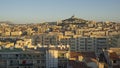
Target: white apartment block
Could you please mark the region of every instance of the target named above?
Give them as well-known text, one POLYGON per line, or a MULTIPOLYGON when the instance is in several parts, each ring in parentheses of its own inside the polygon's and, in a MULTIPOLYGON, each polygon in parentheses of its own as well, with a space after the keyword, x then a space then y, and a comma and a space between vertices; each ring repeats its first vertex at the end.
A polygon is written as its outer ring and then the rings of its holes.
POLYGON ((51 44, 52 45, 59 45, 57 44, 62 45, 60 44, 65 45, 70 45, 70 51, 81 52, 87 52, 91 51, 97 53, 95 54, 100 54, 102 51, 102 49, 108 49, 110 47, 109 43, 110 45, 109 37, 105 36, 99 37, 80 37, 82 36, 78 37, 80 36, 76 37, 66 37, 62 36, 64 37, 60 39, 55 35, 54 36, 52 35, 42 34, 41 36, 37 36, 35 40, 36 41, 38 41, 35 43, 39 44, 38 43, 42 45, 42 44, 47 45, 51 44))
POLYGON ((102 51, 102 49, 108 49, 109 47, 109 40, 108 39, 110 38, 106 37, 96 37, 98 38, 92 37, 79 37, 75 38, 70 38, 65 40, 64 38, 65 41, 64 41, 63 45, 64 43, 70 45, 70 51, 81 52, 94 52, 99 55, 102 51), (68 41, 67 42, 67 40, 68 40, 68 41))
POLYGON ((101 52, 102 54, 102 50, 105 49, 105 50, 109 48, 110 47, 109 42, 109 37, 97 37, 99 38, 95 38, 95 51, 98 56, 101 52))

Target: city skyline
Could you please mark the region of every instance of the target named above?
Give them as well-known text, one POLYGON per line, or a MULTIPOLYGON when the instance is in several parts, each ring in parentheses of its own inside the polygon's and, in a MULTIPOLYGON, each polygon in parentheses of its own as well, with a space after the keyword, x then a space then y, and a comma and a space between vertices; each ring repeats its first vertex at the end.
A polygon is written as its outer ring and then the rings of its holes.
POLYGON ((65 0, 50 0, 52 1, 44 0, 0 0, 0 10, 1 8, 0 15, 0 21, 9 21, 15 23, 37 23, 49 21, 56 21, 68 18, 73 15, 77 16, 78 18, 82 18, 87 20, 104 21, 112 21, 119 22, 120 18, 120 13, 119 15, 120 10, 120 6, 119 2, 120 2, 119 0, 106 0, 102 1, 98 0, 89 0, 91 1, 85 0, 73 0, 69 1, 65 0))

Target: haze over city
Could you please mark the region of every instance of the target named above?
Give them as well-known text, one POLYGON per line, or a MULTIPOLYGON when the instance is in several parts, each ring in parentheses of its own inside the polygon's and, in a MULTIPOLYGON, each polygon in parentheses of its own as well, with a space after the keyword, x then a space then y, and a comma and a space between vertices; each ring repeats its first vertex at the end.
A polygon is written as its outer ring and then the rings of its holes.
POLYGON ((112 21, 119 22, 120 18, 120 13, 119 15, 120 9, 120 0, 68 0, 70 1, 66 0, 0 0, 0 21, 9 21, 15 23, 38 23, 48 21, 48 22, 61 20, 66 19, 73 15, 77 16, 78 18, 82 18, 87 20, 104 21, 112 21))
POLYGON ((120 9, 120 0, 0 0, 0 68, 120 68, 120 13, 119 15, 120 9))

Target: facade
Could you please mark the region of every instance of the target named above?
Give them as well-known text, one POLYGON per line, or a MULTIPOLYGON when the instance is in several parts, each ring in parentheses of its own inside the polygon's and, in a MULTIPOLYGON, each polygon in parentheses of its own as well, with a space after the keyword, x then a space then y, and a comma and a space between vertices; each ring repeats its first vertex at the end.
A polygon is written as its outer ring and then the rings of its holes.
POLYGON ((92 51, 96 53, 98 56, 102 51, 102 49, 108 49, 110 46, 110 39, 109 41, 110 37, 105 37, 107 36, 101 37, 84 37, 74 36, 76 37, 72 36, 74 37, 64 36, 63 37, 59 39, 60 38, 55 35, 53 36, 54 35, 44 34, 35 38, 38 38, 36 39, 35 39, 34 43, 36 40, 37 45, 39 42, 39 44, 50 45, 48 44, 55 45, 62 45, 60 44, 65 45, 70 45, 70 51, 81 52, 87 52, 92 51))
POLYGON ((118 36, 114 36, 110 37, 110 47, 120 47, 120 35, 116 35, 118 36))
POLYGON ((59 46, 60 47, 41 47, 34 49, 27 49, 23 50, 19 49, 2 49, 0 52, 0 68, 67 68, 68 58, 69 54, 68 53, 69 49, 67 47, 63 47, 59 46))
POLYGON ((108 49, 110 47, 109 42, 109 37, 96 37, 98 38, 94 37, 77 37, 73 38, 69 38, 61 39, 62 42, 61 43, 70 45, 70 51, 81 52, 90 52, 88 51, 95 52, 98 56, 101 52, 102 54, 102 49, 108 49))
POLYGON ((94 38, 90 37, 78 37, 77 40, 77 47, 76 47, 78 52, 84 52, 95 51, 94 38))
POLYGON ((95 49, 96 55, 100 55, 101 52, 102 54, 102 50, 105 49, 109 49, 110 47, 109 41, 109 37, 97 37, 99 38, 95 38, 95 43, 94 41, 95 47, 95 49))
POLYGON ((102 62, 103 62, 104 67, 107 66, 109 68, 120 68, 120 48, 111 48, 107 50, 103 50, 103 58, 104 58, 102 62))
POLYGON ((46 45, 51 45, 49 44, 53 45, 57 45, 57 36, 53 34, 52 35, 50 34, 41 34, 38 36, 33 37, 33 44, 37 44, 46 45))
POLYGON ((33 50, 29 51, 25 51, 19 50, 21 51, 15 50, 16 51, 10 50, 8 51, 10 52, 7 52, 3 51, 5 52, 0 52, 0 67, 3 68, 46 68, 46 62, 45 64, 46 60, 45 58, 46 54, 45 56, 46 52, 47 51, 38 51, 40 52, 33 50))

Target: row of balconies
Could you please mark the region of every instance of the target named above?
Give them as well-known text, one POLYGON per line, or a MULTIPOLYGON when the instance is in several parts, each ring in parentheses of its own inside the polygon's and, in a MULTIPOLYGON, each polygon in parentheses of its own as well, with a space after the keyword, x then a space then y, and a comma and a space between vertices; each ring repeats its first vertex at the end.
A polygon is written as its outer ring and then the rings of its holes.
POLYGON ((24 60, 26 59, 22 60, 5 60, 3 61, 5 62, 0 62, 1 63, 0 66, 0 67, 5 66, 9 67, 12 66, 12 67, 19 66, 45 66, 46 65, 45 61, 47 60, 39 60, 39 63, 38 60, 32 60, 34 59, 28 60, 24 60))
POLYGON ((5 54, 1 54, 0 57, 0 59, 34 59, 32 58, 37 59, 45 59, 45 55, 42 54, 38 55, 29 55, 31 54, 27 55, 29 54, 21 54, 23 55, 18 54, 20 55, 16 54, 11 55, 5 54))

